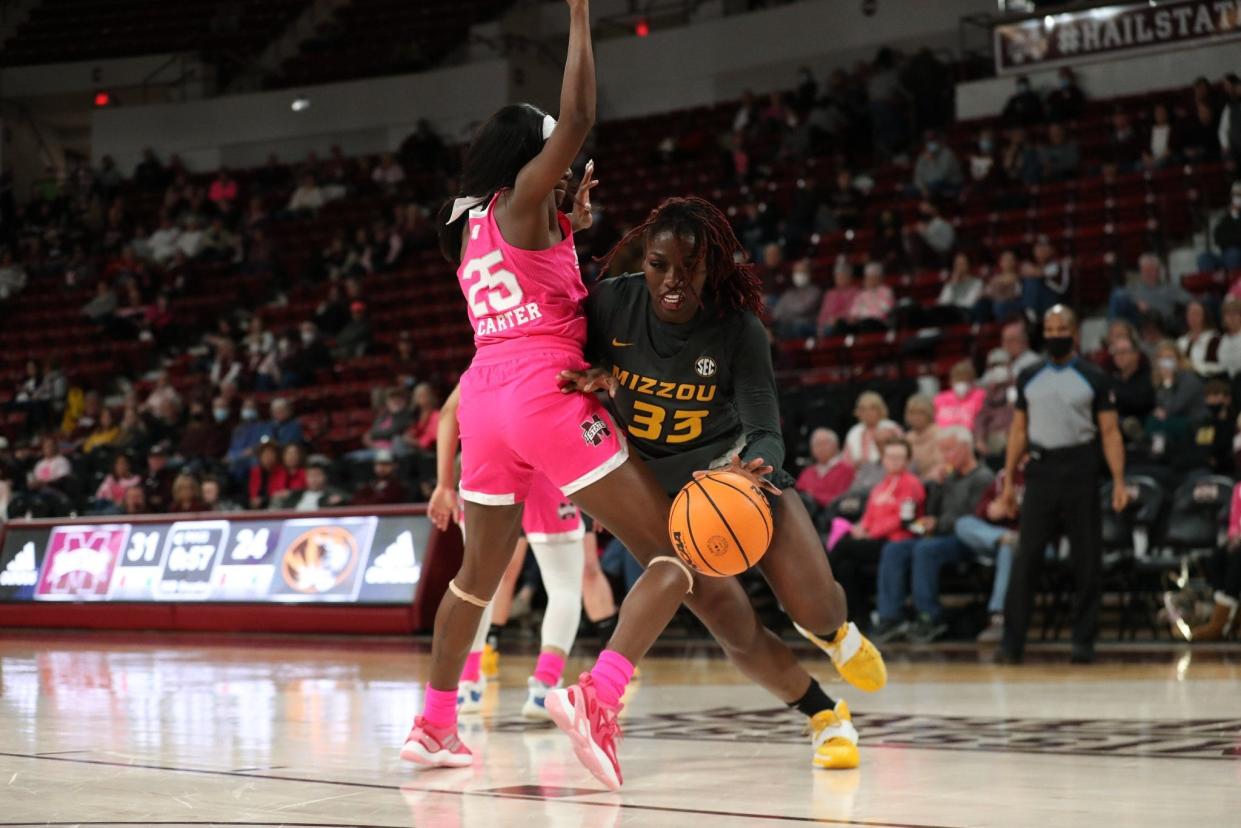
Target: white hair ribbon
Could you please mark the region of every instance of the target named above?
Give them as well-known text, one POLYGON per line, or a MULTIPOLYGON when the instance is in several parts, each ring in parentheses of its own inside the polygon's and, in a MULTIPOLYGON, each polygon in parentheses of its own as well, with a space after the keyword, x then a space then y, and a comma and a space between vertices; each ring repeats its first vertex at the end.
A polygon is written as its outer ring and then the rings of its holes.
POLYGON ((484 202, 484 197, 462 197, 454 200, 451 213, 446 225, 450 225, 457 221, 460 217, 470 210, 484 202))
POLYGON ((544 141, 548 140, 551 136, 557 124, 556 120, 550 115, 545 115, 542 128, 542 137, 544 141))

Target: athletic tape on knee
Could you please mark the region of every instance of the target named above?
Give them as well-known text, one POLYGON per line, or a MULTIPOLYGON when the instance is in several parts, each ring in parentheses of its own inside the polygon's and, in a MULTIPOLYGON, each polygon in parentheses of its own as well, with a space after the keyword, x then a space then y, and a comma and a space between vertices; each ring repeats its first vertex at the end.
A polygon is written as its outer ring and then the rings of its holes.
POLYGON ((451 592, 459 599, 480 608, 486 608, 490 602, 465 592, 455 585, 455 580, 450 580, 448 587, 451 592))
POLYGON ((647 568, 657 563, 662 562, 671 563, 679 567, 688 580, 687 593, 692 594, 694 581, 692 572, 686 564, 677 557, 667 556, 659 556, 654 558, 648 563, 647 568))
POLYGON ((578 540, 551 542, 530 542, 531 550, 538 564, 545 589, 548 597, 541 628, 541 644, 545 647, 554 647, 568 654, 572 648, 580 622, 582 609, 582 573, 585 558, 584 541, 578 540))

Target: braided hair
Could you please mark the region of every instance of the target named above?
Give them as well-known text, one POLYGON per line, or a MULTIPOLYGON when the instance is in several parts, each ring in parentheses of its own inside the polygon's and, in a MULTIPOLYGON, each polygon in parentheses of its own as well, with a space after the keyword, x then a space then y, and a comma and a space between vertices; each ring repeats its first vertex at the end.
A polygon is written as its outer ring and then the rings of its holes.
POLYGON ((705 288, 712 293, 721 316, 731 312, 746 311, 756 314, 762 313, 762 286, 752 264, 746 261, 745 249, 737 238, 727 217, 711 203, 698 197, 673 197, 665 200, 649 214, 646 220, 628 232, 600 261, 600 272, 607 272, 614 259, 629 245, 639 240, 645 243, 657 233, 670 232, 677 238, 688 237, 693 239, 694 246, 684 266, 691 274, 703 260, 706 266, 705 288))

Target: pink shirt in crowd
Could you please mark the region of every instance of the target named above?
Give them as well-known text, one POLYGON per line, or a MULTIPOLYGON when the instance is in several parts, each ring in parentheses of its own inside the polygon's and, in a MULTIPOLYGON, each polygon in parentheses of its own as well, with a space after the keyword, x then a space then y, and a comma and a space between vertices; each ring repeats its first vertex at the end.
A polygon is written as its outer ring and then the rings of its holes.
POLYGON ((986 397, 985 391, 979 388, 973 388, 964 398, 960 397, 951 389, 941 392, 934 398, 935 418, 936 424, 940 429, 959 425, 973 431, 976 417, 984 405, 986 397))
POLYGON ((875 319, 884 320, 891 311, 894 305, 894 298, 891 289, 885 285, 874 289, 864 289, 859 291, 852 304, 849 317, 854 320, 875 319))
POLYGON ((896 476, 889 475, 871 491, 861 522, 869 538, 895 541, 908 539, 914 536, 902 525, 902 513, 903 503, 913 502, 913 517, 921 516, 926 495, 924 487, 912 473, 906 471, 896 476))
POLYGON ((821 328, 825 326, 834 324, 849 317, 854 302, 859 292, 858 288, 850 287, 848 288, 833 288, 827 291, 822 301, 817 320, 817 325, 821 328))

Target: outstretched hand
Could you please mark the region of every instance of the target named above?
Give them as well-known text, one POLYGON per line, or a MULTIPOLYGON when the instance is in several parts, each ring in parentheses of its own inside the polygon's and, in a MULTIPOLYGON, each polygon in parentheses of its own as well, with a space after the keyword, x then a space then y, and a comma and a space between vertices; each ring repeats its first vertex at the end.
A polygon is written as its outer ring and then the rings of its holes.
POLYGON ((562 393, 585 393, 592 394, 598 391, 606 391, 610 397, 615 397, 618 384, 616 377, 606 369, 592 367, 582 371, 575 371, 567 370, 559 372, 558 379, 562 393))
POLYGON ((591 192, 600 182, 593 178, 595 166, 593 160, 588 160, 583 175, 574 198, 570 219, 574 233, 589 229, 593 224, 593 216, 591 210, 591 192))
MULTIPOLYGON (((755 458, 746 462, 742 462, 739 455, 733 455, 728 466, 721 469, 715 469, 711 471, 726 471, 735 473, 747 479, 761 490, 776 496, 782 495, 782 490, 766 479, 766 475, 771 474, 775 469, 762 458, 755 458)), ((699 479, 710 473, 709 471, 698 471, 694 473, 694 479, 699 479)))

